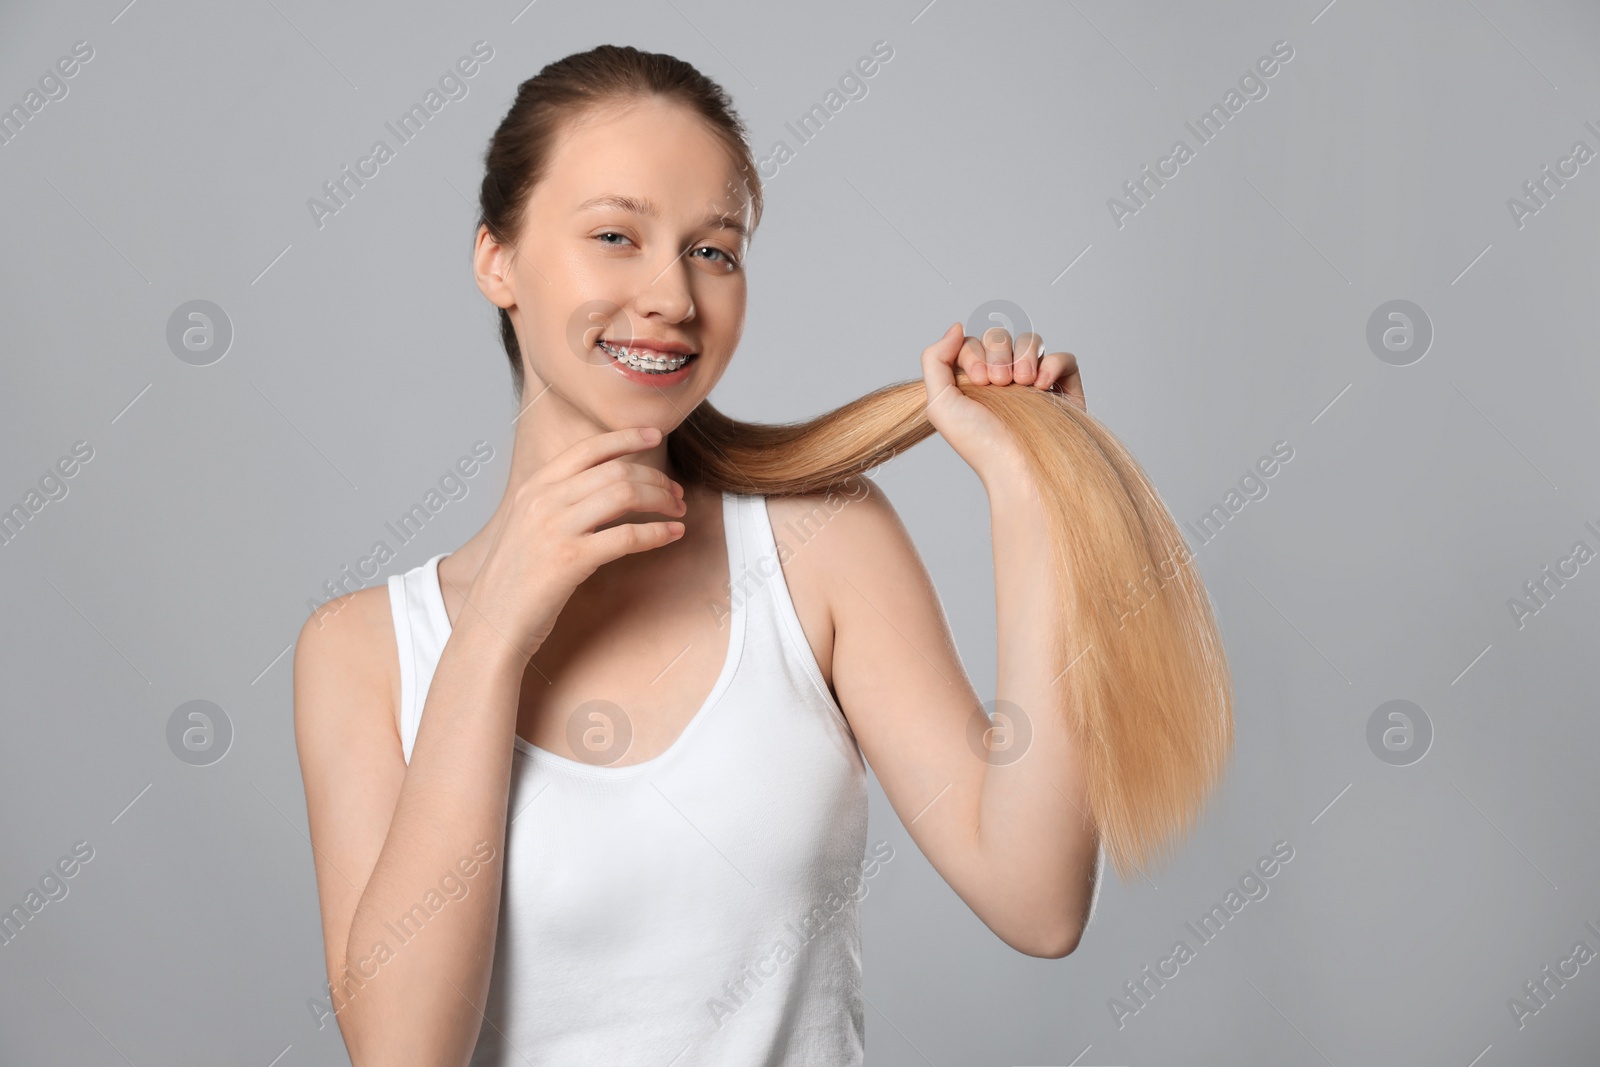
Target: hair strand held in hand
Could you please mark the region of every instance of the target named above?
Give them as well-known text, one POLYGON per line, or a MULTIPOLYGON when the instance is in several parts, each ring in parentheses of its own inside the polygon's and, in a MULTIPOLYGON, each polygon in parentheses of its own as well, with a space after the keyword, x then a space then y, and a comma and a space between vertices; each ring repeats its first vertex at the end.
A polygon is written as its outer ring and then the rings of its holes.
MULTIPOLYGON (((1065 590, 1056 631, 1058 677, 1074 738, 1081 747, 1090 801, 1104 848, 1122 880, 1167 859, 1192 828, 1232 753, 1232 681, 1212 605, 1179 528, 1137 461, 1103 424, 1060 394, 1033 389, 975 386, 958 369, 957 386, 1000 418, 1024 450, 1051 528, 1057 589, 1065 590), (1153 573, 1161 576, 1159 591, 1130 612, 1129 591, 1147 587, 1153 573)), ((684 478, 738 493, 782 495, 816 493, 885 462, 936 432, 926 416, 926 387, 918 380, 889 385, 808 421, 777 425, 739 422, 703 401, 668 438, 671 458, 684 478)))

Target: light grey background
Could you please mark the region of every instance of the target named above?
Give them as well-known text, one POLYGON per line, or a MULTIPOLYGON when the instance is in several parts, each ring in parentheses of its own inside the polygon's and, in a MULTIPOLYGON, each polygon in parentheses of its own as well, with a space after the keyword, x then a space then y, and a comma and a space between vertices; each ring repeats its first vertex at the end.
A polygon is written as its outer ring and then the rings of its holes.
MULTIPOLYGON (((1079 950, 1059 962, 1019 956, 988 932, 920 856, 874 784, 871 836, 897 849, 863 904, 871 1064, 1570 1064, 1594 1056, 1600 963, 1589 963, 1520 1028, 1507 1002, 1583 942, 1600 951, 1600 867, 1594 834, 1599 563, 1588 563, 1520 626, 1507 602, 1600 528, 1593 427, 1600 162, 1589 163, 1519 228, 1506 202, 1581 140, 1600 151, 1600 7, 1577 2, 1039 3, 572 3, 357 6, 117 1, 6 8, 0 28, 0 104, 11 106, 79 39, 95 56, 0 154, 0 310, 5 348, 0 425, 0 507, 15 504, 80 439, 95 455, 0 554, 5 741, 0 747, 0 904, 9 909, 80 839, 95 855, 0 957, 0 1062, 307 1065, 347 1062, 335 1025, 318 1030, 307 1004, 325 980, 310 849, 291 727, 291 642, 321 586, 358 558, 480 438, 497 456, 382 573, 397 573, 459 544, 488 516, 504 485, 514 405, 492 313, 467 269, 482 151, 518 84, 548 61, 608 41, 686 57, 730 89, 762 156, 781 138, 797 153, 767 184, 768 212, 753 247, 748 331, 713 400, 732 415, 771 422, 809 416, 917 372, 920 349, 988 299, 1016 301, 1048 344, 1078 354, 1091 408, 1141 459, 1180 522, 1197 523, 1280 440, 1294 455, 1209 543, 1190 536, 1222 623, 1238 690, 1235 762, 1194 838, 1151 882, 1107 882, 1079 950), (469 88, 319 230, 305 204, 480 39, 495 51, 469 88), (1295 56, 1120 229, 1106 201, 1157 159, 1278 40, 1295 56), (173 709, 196 698, 221 705, 236 731, 226 758, 201 768, 177 760, 165 739, 173 709), (202 368, 178 360, 164 339, 169 315, 194 298, 220 304, 236 331, 226 357, 202 368), (1435 331, 1424 359, 1395 367, 1368 348, 1368 317, 1395 298, 1417 303, 1435 331), (1418 704, 1435 732, 1425 759, 1393 767, 1367 744, 1369 717, 1396 698, 1418 704), (881 39, 895 55, 808 145, 785 130, 881 39), (1208 945, 1186 930, 1281 840, 1295 855, 1208 945), (1120 1028, 1108 1003, 1182 938, 1196 955, 1120 1028)), ((992 569, 982 485, 937 437, 878 471, 934 574, 974 682, 988 696, 995 677, 992 569)))

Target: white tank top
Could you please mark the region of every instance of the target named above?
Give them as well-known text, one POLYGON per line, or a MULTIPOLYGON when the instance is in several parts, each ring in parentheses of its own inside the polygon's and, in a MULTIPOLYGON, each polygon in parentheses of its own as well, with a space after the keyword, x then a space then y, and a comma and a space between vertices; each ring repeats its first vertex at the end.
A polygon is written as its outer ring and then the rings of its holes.
MULTIPOLYGON (((764 497, 724 493, 722 510, 731 580, 720 614, 730 627, 726 661, 705 702, 673 745, 652 760, 625 766, 600 766, 564 758, 514 738, 503 889, 490 991, 472 1066, 542 1064, 856 1065, 865 1057, 858 913, 867 822, 865 767, 853 733, 823 680, 785 583, 764 497)), ((433 673, 450 630, 437 573, 440 556, 387 580, 400 655, 402 744, 408 763, 433 673)))

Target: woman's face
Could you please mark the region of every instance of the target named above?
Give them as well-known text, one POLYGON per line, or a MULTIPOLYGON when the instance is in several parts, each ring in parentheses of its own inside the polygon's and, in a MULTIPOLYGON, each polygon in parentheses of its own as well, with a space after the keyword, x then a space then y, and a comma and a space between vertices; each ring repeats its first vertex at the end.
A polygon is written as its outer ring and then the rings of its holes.
POLYGON ((525 374, 523 405, 538 401, 542 412, 563 406, 596 425, 595 433, 637 425, 671 431, 709 394, 728 364, 742 333, 746 301, 745 257, 751 216, 749 201, 728 150, 688 108, 654 98, 590 112, 560 135, 546 172, 529 197, 516 249, 499 245, 480 230, 475 266, 480 287, 492 302, 509 310, 521 349, 525 374))

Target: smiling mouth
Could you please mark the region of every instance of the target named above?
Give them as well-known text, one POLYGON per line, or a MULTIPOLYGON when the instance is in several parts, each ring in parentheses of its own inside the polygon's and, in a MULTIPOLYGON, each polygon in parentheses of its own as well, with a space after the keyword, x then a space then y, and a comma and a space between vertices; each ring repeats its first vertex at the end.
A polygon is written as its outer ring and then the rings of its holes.
POLYGON ((660 353, 648 348, 631 348, 615 345, 604 339, 598 339, 595 345, 611 358, 633 370, 648 374, 668 374, 680 369, 696 357, 698 353, 680 354, 660 353))

